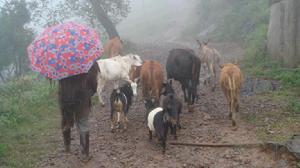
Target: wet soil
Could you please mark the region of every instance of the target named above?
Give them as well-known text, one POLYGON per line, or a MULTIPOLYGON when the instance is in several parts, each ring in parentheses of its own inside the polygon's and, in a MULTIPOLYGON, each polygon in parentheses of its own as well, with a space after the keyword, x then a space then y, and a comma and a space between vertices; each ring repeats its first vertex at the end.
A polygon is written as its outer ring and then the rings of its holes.
MULTIPOLYGON (((289 156, 285 154, 275 155, 274 151, 262 148, 243 148, 239 147, 231 148, 192 147, 167 145, 167 151, 163 155, 161 147, 156 137, 150 142, 148 138, 148 129, 144 122, 145 116, 145 110, 141 96, 139 94, 130 110, 128 118, 129 122, 128 131, 112 133, 110 131, 110 109, 108 103, 104 108, 98 105, 94 106, 90 118, 90 152, 92 159, 87 163, 81 163, 79 159, 80 150, 78 133, 76 129, 72 129, 72 137, 71 154, 67 155, 63 152, 63 143, 60 130, 57 130, 55 141, 60 144, 54 152, 41 157, 41 161, 36 167, 62 167, 66 168, 93 167, 112 167, 116 168, 121 167, 185 167, 210 168, 261 168, 294 167, 295 163, 289 156)), ((181 119, 182 129, 178 131, 178 142, 207 143, 254 143, 259 141, 255 133, 256 127, 240 119, 238 123, 238 129, 234 130, 228 117, 228 107, 224 96, 219 87, 213 92, 208 91, 201 83, 198 93, 200 97, 195 106, 194 112, 189 113, 185 104, 181 119)), ((240 112, 255 115, 257 112, 279 108, 270 101, 272 100, 258 101, 255 100, 255 92, 252 88, 252 80, 250 79, 241 95, 240 112)), ((153 59, 158 60, 164 64, 169 50, 178 46, 185 47, 186 45, 173 44, 151 45, 138 45, 137 52, 144 59, 153 59)), ((224 43, 221 52, 228 59, 230 55, 236 54, 238 56, 242 55, 241 49, 231 45, 227 46, 224 43)), ((107 102, 112 89, 108 83, 103 92, 104 99, 107 102)), ((174 82, 176 92, 178 97, 183 101, 183 95, 178 82, 174 82)), ((168 141, 175 141, 172 136, 168 136, 168 141)))

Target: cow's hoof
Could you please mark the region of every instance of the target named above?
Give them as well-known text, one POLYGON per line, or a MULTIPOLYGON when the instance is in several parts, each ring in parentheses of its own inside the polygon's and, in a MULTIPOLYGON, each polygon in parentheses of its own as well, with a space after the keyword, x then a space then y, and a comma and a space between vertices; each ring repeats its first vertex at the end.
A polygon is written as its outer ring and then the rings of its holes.
POLYGON ((81 155, 80 158, 81 162, 86 163, 90 161, 92 157, 90 156, 85 155, 81 155))
POLYGON ((236 127, 237 123, 236 125, 236 121, 232 120, 232 126, 235 127, 236 127))
POLYGON ((235 125, 233 128, 232 126, 232 131, 237 131, 238 129, 237 125, 236 127, 235 125))
POLYGON ((232 114, 230 112, 229 116, 229 119, 232 120, 232 114))
POLYGON ((188 112, 193 112, 194 111, 194 107, 192 105, 188 105, 188 112))

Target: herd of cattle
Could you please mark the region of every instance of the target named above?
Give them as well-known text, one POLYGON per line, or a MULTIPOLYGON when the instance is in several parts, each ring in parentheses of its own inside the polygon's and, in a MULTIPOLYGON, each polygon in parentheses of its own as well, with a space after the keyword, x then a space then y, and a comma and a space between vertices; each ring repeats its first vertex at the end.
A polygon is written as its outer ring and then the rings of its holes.
POLYGON ((172 79, 180 82, 184 96, 184 102, 187 103, 188 111, 192 113, 195 100, 199 98, 197 94, 197 87, 200 82, 200 74, 201 66, 204 73, 204 83, 214 91, 217 83, 217 70, 221 67, 220 80, 220 84, 229 105, 229 116, 232 121, 232 126, 236 126, 236 113, 239 109, 239 94, 241 86, 242 75, 238 66, 234 64, 228 63, 220 65, 221 56, 217 50, 208 46, 207 42, 201 42, 197 40, 199 47, 197 54, 191 49, 172 49, 169 53, 165 67, 167 80, 165 80, 164 69, 162 64, 155 60, 143 60, 137 55, 130 54, 123 56, 118 55, 122 45, 119 45, 120 41, 116 44, 117 48, 109 46, 104 46, 107 48, 111 47, 113 51, 108 52, 110 58, 97 60, 100 70, 98 77, 98 86, 97 91, 101 105, 105 105, 101 95, 102 90, 107 81, 114 81, 114 88, 110 96, 111 118, 111 131, 113 132, 118 128, 122 128, 126 130, 128 122, 127 116, 129 109, 133 102, 133 96, 137 95, 138 84, 141 88, 146 111, 145 116, 149 130, 149 139, 152 139, 152 133, 155 132, 162 144, 163 148, 163 152, 165 152, 168 129, 170 129, 173 136, 177 140, 176 129, 181 128, 180 121, 180 115, 183 107, 182 102, 178 98, 172 84, 172 79), (126 81, 125 84, 119 85, 120 80, 126 81))

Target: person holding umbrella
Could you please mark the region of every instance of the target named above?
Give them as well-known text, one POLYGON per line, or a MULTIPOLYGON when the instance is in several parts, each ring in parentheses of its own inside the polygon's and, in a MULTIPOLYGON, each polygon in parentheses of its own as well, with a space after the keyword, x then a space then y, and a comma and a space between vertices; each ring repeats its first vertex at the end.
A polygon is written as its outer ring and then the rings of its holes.
POLYGON ((88 117, 91 110, 91 98, 97 90, 97 76, 99 72, 98 64, 95 62, 103 52, 101 41, 96 31, 92 28, 72 22, 69 22, 57 25, 47 28, 29 45, 27 50, 32 70, 40 73, 51 80, 59 80, 59 105, 62 117, 62 122, 61 122, 64 146, 66 152, 70 152, 71 138, 71 129, 75 124, 80 134, 80 144, 81 152, 80 159, 84 162, 90 161, 89 150, 89 138, 88 117))

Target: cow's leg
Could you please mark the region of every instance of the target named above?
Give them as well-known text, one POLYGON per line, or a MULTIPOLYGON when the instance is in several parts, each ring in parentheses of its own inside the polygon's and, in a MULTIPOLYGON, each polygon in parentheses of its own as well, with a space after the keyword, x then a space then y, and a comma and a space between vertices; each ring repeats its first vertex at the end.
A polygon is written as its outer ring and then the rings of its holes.
POLYGON ((167 125, 164 129, 163 136, 162 134, 161 140, 163 149, 162 153, 163 151, 163 154, 165 154, 166 148, 166 142, 168 131, 168 127, 167 125))
POLYGON ((236 115, 235 106, 235 102, 234 97, 231 97, 231 101, 230 106, 231 104, 230 109, 231 107, 230 111, 231 109, 231 113, 232 117, 231 115, 232 121, 232 126, 236 126, 236 115))
POLYGON ((222 88, 224 89, 222 89, 225 96, 228 104, 229 117, 230 121, 232 119, 231 108, 231 102, 230 91, 226 89, 222 88))
POLYGON ((194 96, 192 84, 192 83, 190 80, 188 87, 187 91, 188 89, 188 110, 189 112, 193 112, 193 108, 194 100, 195 97, 194 96))
POLYGON ((98 97, 101 105, 104 106, 105 106, 105 104, 102 98, 101 93, 103 88, 105 84, 105 80, 101 78, 101 79, 98 80, 97 91, 98 93, 98 97))
POLYGON ((238 98, 239 91, 235 94, 237 95, 236 99, 236 103, 235 108, 236 112, 239 112, 239 107, 240 109, 239 102, 239 96, 238 98))
POLYGON ((229 119, 232 120, 232 111, 231 108, 232 107, 231 103, 232 105, 231 101, 228 102, 229 106, 229 119))
POLYGON ((177 125, 178 129, 181 129, 180 118, 179 114, 178 113, 177 120, 177 125))
POLYGON ((186 89, 184 85, 185 84, 181 84, 182 90, 184 94, 184 101, 187 102, 186 89))

